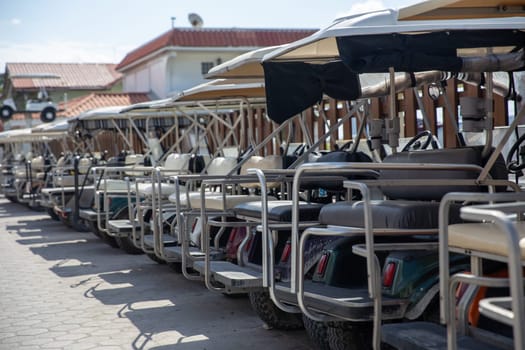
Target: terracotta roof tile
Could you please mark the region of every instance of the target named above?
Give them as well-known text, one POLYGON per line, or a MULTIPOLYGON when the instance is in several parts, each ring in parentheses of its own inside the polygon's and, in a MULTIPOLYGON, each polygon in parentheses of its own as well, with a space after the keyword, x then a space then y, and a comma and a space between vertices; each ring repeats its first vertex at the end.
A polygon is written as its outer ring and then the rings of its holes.
POLYGON ((70 117, 78 115, 83 112, 94 108, 114 106, 122 106, 151 101, 147 93, 91 93, 91 94, 73 99, 65 103, 61 102, 59 105, 59 116, 70 117))
POLYGON ((134 50, 127 54, 123 60, 117 65, 116 69, 120 71, 131 64, 144 57, 154 53, 166 47, 174 46, 175 47, 252 47, 254 48, 279 45, 295 41, 310 35, 317 31, 314 29, 246 29, 232 28, 228 29, 220 28, 202 28, 198 29, 190 28, 174 28, 134 50))
POLYGON ((122 78, 122 74, 115 70, 116 64, 84 63, 79 64, 73 63, 6 63, 6 69, 7 77, 11 80, 14 89, 23 90, 34 90, 41 86, 45 86, 47 90, 64 89, 90 90, 103 89, 107 89, 115 84, 122 78), (57 76, 57 78, 16 78, 16 76, 23 76, 40 75, 42 74, 48 74, 57 76))

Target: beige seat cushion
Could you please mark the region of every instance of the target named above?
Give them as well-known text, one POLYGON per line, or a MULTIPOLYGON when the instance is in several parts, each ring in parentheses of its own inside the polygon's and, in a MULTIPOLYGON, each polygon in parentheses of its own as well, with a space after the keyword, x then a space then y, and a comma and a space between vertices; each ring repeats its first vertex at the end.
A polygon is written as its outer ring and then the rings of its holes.
MULTIPOLYGON (((104 179, 99 188, 100 190, 104 190, 106 187, 108 192, 123 191, 127 191, 127 185, 125 180, 111 179, 104 179)), ((132 183, 130 186, 134 186, 132 183)))
MULTIPOLYGON (((54 178, 54 185, 58 187, 65 187, 74 186, 74 176, 72 175, 62 175, 64 176, 59 176, 54 178)), ((84 183, 85 175, 79 175, 78 178, 78 182, 80 185, 84 183)))
MULTIPOLYGON (((496 225, 492 223, 466 223, 462 224, 449 225, 449 246, 456 248, 465 249, 493 254, 505 257, 508 256, 507 234, 496 225)), ((521 258, 525 258, 525 222, 518 222, 517 227, 520 237, 521 258)))
MULTIPOLYGON (((138 186, 138 193, 142 195, 147 197, 152 195, 153 191, 153 185, 150 183, 138 183, 137 188, 138 186)), ((161 183, 161 190, 162 198, 166 200, 169 196, 175 192, 175 184, 161 183)), ((158 184, 156 184, 155 187, 155 191, 158 191, 158 184)))
MULTIPOLYGON (((181 192, 181 196, 180 200, 181 206, 185 207, 189 206, 190 201, 191 202, 196 202, 200 203, 200 196, 200 191, 189 192, 189 194, 188 194, 184 191, 185 192, 181 192)), ((208 191, 204 193, 206 197, 211 196, 217 196, 221 195, 221 192, 212 192, 208 191)), ((176 203, 176 193, 172 193, 168 198, 170 202, 175 203, 176 203)))

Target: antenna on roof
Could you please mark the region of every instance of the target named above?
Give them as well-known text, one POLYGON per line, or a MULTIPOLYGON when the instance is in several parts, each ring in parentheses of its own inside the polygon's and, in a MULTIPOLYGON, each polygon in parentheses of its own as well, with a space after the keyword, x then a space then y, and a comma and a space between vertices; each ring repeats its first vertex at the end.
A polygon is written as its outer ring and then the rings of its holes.
POLYGON ((198 14, 194 13, 190 13, 189 15, 188 13, 188 19, 193 28, 201 28, 203 24, 203 20, 198 14))
POLYGON ((174 24, 176 17, 172 16, 171 19, 172 30, 174 28, 174 24))

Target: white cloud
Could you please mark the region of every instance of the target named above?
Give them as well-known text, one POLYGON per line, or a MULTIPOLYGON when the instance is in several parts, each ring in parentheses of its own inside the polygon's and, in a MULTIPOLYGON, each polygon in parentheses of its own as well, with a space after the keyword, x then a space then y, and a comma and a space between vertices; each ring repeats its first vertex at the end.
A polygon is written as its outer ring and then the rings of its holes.
POLYGON ((76 63, 118 63, 124 58, 125 54, 131 51, 135 47, 125 46, 112 46, 93 43, 63 42, 57 41, 42 43, 28 43, 22 44, 0 41, 0 72, 5 71, 5 62, 28 62, 35 63, 46 62, 67 63, 71 62, 76 63))
POLYGON ((356 2, 351 5, 350 10, 343 13, 339 13, 337 17, 340 17, 362 13, 379 10, 387 8, 387 7, 382 0, 367 0, 363 2, 356 2))
POLYGON ((13 25, 17 25, 21 24, 21 20, 17 18, 12 18, 10 21, 11 24, 13 25))

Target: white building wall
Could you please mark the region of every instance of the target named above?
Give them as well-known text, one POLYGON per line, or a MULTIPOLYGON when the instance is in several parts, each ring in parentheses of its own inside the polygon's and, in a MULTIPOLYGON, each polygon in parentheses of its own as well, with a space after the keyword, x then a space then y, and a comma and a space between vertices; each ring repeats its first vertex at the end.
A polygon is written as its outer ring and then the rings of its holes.
POLYGON ((166 85, 166 64, 167 58, 165 56, 146 62, 148 63, 139 66, 129 71, 125 72, 123 82, 123 92, 147 92, 158 98, 165 98, 167 90, 166 85))
POLYGON ((167 66, 166 68, 167 57, 163 57, 159 59, 152 62, 149 66, 149 88, 151 89, 147 90, 152 92, 154 97, 159 98, 163 98, 167 97, 166 79, 167 75, 167 66))
POLYGON ((151 60, 146 61, 131 69, 124 72, 123 87, 123 92, 149 92, 153 94, 153 97, 161 99, 174 96, 186 89, 190 88, 207 81, 203 76, 201 66, 203 62, 211 62, 215 65, 221 62, 229 60, 248 50, 233 51, 207 50, 192 51, 170 50, 151 60))
POLYGON ((204 79, 201 69, 201 64, 204 62, 213 62, 214 65, 217 65, 218 61, 223 62, 232 59, 243 52, 206 51, 204 52, 194 52, 178 51, 177 56, 169 59, 167 64, 169 73, 168 88, 168 96, 174 96, 184 90, 205 82, 209 80, 204 79))

